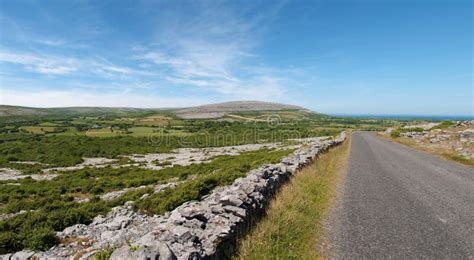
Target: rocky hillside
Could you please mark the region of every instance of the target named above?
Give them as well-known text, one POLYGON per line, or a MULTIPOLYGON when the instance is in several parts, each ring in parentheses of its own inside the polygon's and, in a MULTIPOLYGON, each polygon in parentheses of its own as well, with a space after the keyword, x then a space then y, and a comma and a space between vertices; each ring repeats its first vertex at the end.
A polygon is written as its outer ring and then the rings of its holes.
POLYGON ((177 116, 181 118, 188 119, 196 119, 213 118, 217 118, 222 117, 230 113, 240 112, 263 111, 275 111, 292 110, 297 111, 312 112, 305 108, 297 106, 285 104, 269 102, 255 101, 232 101, 234 102, 229 102, 212 104, 188 108, 180 109, 174 111, 177 116))

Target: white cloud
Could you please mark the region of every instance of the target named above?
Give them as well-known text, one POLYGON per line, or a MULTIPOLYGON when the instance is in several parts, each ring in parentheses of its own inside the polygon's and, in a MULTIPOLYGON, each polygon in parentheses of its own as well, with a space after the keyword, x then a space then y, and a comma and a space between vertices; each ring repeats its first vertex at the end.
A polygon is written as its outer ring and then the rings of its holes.
POLYGON ((68 74, 77 70, 77 68, 73 67, 61 66, 40 64, 41 65, 36 65, 36 67, 27 66, 28 69, 33 70, 39 73, 46 74, 68 74))
POLYGON ((102 58, 97 60, 91 59, 81 59, 74 57, 55 56, 49 55, 42 55, 29 53, 5 52, 0 52, 0 62, 4 62, 23 65, 26 70, 35 72, 40 74, 53 75, 63 75, 75 73, 92 73, 105 78, 114 78, 128 76, 130 77, 139 75, 142 76, 155 76, 158 74, 144 70, 138 70, 124 66, 116 65, 102 58))
POLYGON ((38 43, 49 46, 56 47, 60 47, 65 45, 65 42, 63 40, 51 39, 36 39, 35 41, 38 43))
POLYGON ((34 71, 38 73, 45 74, 68 74, 78 70, 76 61, 70 59, 60 60, 56 58, 29 54, 10 52, 0 52, 0 62, 5 62, 17 64, 24 65, 27 70, 34 71))
POLYGON ((231 96, 269 97, 282 94, 285 87, 273 68, 261 69, 254 71, 244 71, 248 62, 252 63, 258 56, 255 49, 260 41, 260 35, 266 24, 274 18, 281 6, 277 6, 272 10, 259 11, 257 15, 249 16, 244 12, 245 8, 238 8, 222 5, 204 4, 198 5, 198 14, 190 15, 185 17, 177 13, 170 16, 175 18, 164 22, 157 32, 157 41, 148 47, 133 48, 138 53, 133 55, 132 59, 150 63, 146 67, 166 71, 167 75, 162 79, 177 85, 185 85, 209 89, 221 94, 231 96))
POLYGON ((56 107, 79 106, 93 106, 116 107, 131 107, 150 108, 173 107, 185 107, 210 103, 210 100, 193 97, 168 97, 144 94, 133 94, 125 92, 104 93, 87 91, 87 92, 75 90, 71 91, 65 91, 43 90, 33 93, 29 91, 8 90, 2 89, 0 92, 0 103, 7 105, 18 105, 34 107, 56 107))

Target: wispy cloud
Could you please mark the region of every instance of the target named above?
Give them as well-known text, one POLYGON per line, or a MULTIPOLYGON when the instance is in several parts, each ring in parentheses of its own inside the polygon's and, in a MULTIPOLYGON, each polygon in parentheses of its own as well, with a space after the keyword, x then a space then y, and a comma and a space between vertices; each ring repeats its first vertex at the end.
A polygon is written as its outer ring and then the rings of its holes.
POLYGON ((0 52, 0 62, 5 62, 23 65, 28 70, 43 74, 68 74, 78 70, 77 66, 77 62, 71 59, 60 59, 49 57, 39 56, 31 54, 27 54, 11 52, 0 52))
POLYGON ((63 46, 67 43, 63 40, 53 39, 43 39, 39 38, 35 41, 41 44, 55 47, 62 46, 63 46))
POLYGON ((158 97, 145 94, 137 94, 120 92, 110 93, 97 92, 93 91, 86 92, 74 90, 63 91, 45 90, 35 91, 34 95, 31 95, 31 91, 7 90, 0 90, 0 103, 11 105, 26 105, 34 107, 56 107, 79 106, 91 106, 126 107, 139 107, 146 108, 169 107, 184 107, 209 103, 210 99, 183 97, 158 97))
POLYGON ((105 77, 136 76, 140 75, 143 76, 145 75, 152 76, 157 74, 155 73, 147 71, 134 69, 126 66, 117 65, 110 62, 105 59, 93 59, 89 58, 85 59, 81 59, 74 57, 70 57, 46 55, 41 55, 37 54, 12 52, 5 51, 0 53, 0 62, 22 65, 27 70, 41 74, 54 75, 63 75, 75 73, 93 73, 100 76, 105 77))
POLYGON ((166 70, 167 76, 163 79, 175 84, 181 84, 210 89, 222 94, 230 96, 241 95, 273 97, 284 92, 284 87, 278 76, 268 72, 274 71, 271 67, 265 71, 260 69, 251 73, 241 70, 250 62, 259 57, 255 50, 261 40, 260 36, 267 23, 274 19, 281 6, 276 5, 273 9, 263 11, 253 16, 247 16, 244 9, 217 4, 209 5, 204 4, 198 6, 198 13, 191 17, 184 17, 178 14, 173 15, 174 19, 163 26, 157 33, 157 40, 152 46, 137 48, 138 54, 133 55, 133 59, 151 63, 157 70, 166 70))

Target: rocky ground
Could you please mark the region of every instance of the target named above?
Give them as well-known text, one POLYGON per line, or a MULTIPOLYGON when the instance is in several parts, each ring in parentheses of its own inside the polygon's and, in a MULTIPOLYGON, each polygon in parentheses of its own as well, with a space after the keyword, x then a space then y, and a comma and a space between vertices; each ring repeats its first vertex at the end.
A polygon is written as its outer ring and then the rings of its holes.
MULTIPOLYGON (((262 149, 295 149, 312 142, 318 142, 327 139, 327 137, 317 137, 311 138, 292 140, 295 144, 272 143, 239 145, 235 146, 200 148, 184 148, 176 149, 169 153, 159 153, 141 154, 123 155, 122 157, 128 158, 129 163, 125 164, 117 164, 118 159, 99 158, 83 158, 83 162, 77 165, 68 167, 56 167, 43 169, 41 173, 33 174, 23 174, 20 170, 8 168, 0 168, 0 180, 16 180, 30 177, 35 180, 51 180, 63 172, 78 170, 88 167, 95 168, 101 168, 109 166, 114 167, 130 167, 134 166, 154 170, 160 170, 166 167, 174 167, 175 165, 186 166, 192 164, 206 163, 211 161, 214 157, 223 155, 236 156, 244 152, 256 151, 262 149)), ((102 194, 100 198, 104 200, 112 200, 121 196, 129 191, 134 190, 151 187, 153 187, 156 193, 168 188, 173 188, 180 183, 172 180, 169 183, 162 184, 127 188, 102 194)), ((0 220, 10 218, 27 211, 8 214, 0 214, 0 220)), ((14 163, 32 165, 41 163, 30 161, 19 161, 14 163)), ((82 197, 76 197, 74 201, 81 202, 87 202, 91 199, 82 197)), ((21 185, 17 183, 10 183, 10 185, 21 185)))
POLYGON ((248 173, 247 177, 238 179, 230 186, 218 188, 214 192, 198 201, 190 201, 167 213, 162 216, 150 216, 138 213, 132 210, 133 202, 128 202, 123 206, 116 207, 105 216, 97 216, 90 225, 77 224, 58 233, 63 242, 45 252, 22 251, 12 255, 0 256, 1 259, 26 259, 32 257, 39 259, 90 259, 101 250, 108 249, 114 249, 111 259, 203 259, 211 257, 218 257, 227 258, 232 255, 235 241, 239 233, 243 232, 257 216, 261 214, 274 192, 294 173, 317 157, 317 155, 332 146, 342 143, 346 139, 343 132, 339 137, 334 140, 314 139, 301 146, 291 155, 284 158, 279 164, 265 165, 248 173))
POLYGON ((35 180, 50 180, 57 176, 57 174, 48 174, 50 173, 38 174, 24 175, 20 170, 8 168, 0 168, 0 181, 3 180, 15 180, 22 179, 28 177, 30 177, 35 180))
MULTIPOLYGON (((457 121, 451 126, 444 129, 431 129, 439 124, 434 123, 421 125, 416 125, 405 127, 405 129, 416 128, 422 128, 426 130, 420 132, 416 131, 400 133, 400 139, 412 140, 416 146, 429 150, 431 149, 436 151, 445 152, 452 152, 467 159, 474 159, 474 121, 457 121)), ((393 129, 389 129, 384 133, 390 134, 393 129)))
MULTIPOLYGON (((244 152, 256 151, 262 149, 294 149, 299 147, 310 141, 318 140, 322 140, 328 137, 318 137, 307 139, 295 140, 298 144, 292 145, 277 143, 251 144, 221 147, 199 148, 184 148, 176 149, 168 153, 157 153, 141 154, 123 155, 120 157, 128 158, 130 163, 122 164, 117 163, 118 159, 100 158, 83 158, 83 162, 75 166, 63 167, 56 167, 46 168, 40 173, 28 175, 23 173, 19 170, 8 168, 0 168, 0 180, 15 180, 23 178, 30 177, 36 180, 49 180, 57 176, 59 172, 72 171, 79 170, 87 167, 100 168, 109 166, 114 167, 127 167, 136 166, 148 169, 157 170, 167 167, 172 167, 176 165, 187 166, 186 165, 210 162, 214 157, 223 155, 234 156, 238 155, 244 152)), ((20 161, 14 163, 23 164, 40 164, 39 162, 27 161, 20 161)))

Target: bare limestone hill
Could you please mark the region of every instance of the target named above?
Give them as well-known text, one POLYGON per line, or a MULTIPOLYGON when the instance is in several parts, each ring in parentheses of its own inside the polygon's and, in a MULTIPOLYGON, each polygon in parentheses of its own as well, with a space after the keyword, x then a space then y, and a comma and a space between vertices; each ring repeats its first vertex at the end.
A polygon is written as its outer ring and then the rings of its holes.
POLYGON ((175 110, 175 113, 178 117, 186 119, 194 119, 217 118, 222 117, 228 114, 228 113, 256 111, 271 111, 294 110, 299 111, 312 112, 305 108, 293 105, 283 104, 279 103, 256 101, 233 101, 231 102, 219 103, 200 106, 181 109, 175 110))

